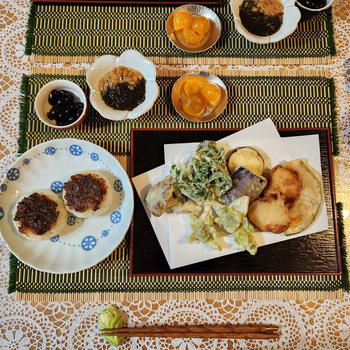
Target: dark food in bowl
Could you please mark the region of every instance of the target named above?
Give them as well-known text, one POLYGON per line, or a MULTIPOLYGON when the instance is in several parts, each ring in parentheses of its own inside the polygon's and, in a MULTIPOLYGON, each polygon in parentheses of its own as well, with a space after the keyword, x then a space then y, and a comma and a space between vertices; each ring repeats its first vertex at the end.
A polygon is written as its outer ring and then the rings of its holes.
POLYGON ((145 100, 146 85, 146 81, 141 73, 133 69, 121 66, 115 68, 103 78, 100 80, 99 86, 103 100, 109 106, 117 110, 126 110, 131 111, 145 100))
POLYGON ((327 4, 327 0, 298 0, 299 3, 304 6, 311 9, 320 9, 326 6, 327 4))
POLYGON ((84 104, 80 102, 75 102, 72 94, 65 90, 59 90, 53 89, 49 95, 48 102, 53 106, 47 115, 48 119, 56 121, 56 125, 61 126, 69 125, 73 123, 80 117, 82 113, 84 108, 84 104))
POLYGON ((283 18, 283 6, 280 0, 244 0, 239 9, 239 13, 242 24, 248 31, 255 35, 262 36, 268 36, 273 34, 277 32, 280 28, 282 24, 283 18))

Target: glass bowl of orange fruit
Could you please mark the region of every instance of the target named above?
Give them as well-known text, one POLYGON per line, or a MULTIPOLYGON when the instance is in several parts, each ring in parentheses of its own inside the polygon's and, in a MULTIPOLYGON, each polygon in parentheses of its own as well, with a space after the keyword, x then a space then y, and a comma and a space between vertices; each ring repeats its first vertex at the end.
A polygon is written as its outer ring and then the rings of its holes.
POLYGON ((221 33, 221 24, 220 20, 214 11, 204 6, 193 4, 181 6, 175 9, 169 16, 166 23, 166 29, 168 37, 173 44, 180 49, 186 52, 202 52, 207 50, 215 44, 219 38, 221 33))
POLYGON ((176 81, 172 89, 171 95, 172 103, 176 111, 183 117, 188 120, 195 122, 206 122, 216 118, 225 110, 227 103, 227 90, 225 85, 221 79, 214 75, 206 72, 194 72, 183 75, 176 81))

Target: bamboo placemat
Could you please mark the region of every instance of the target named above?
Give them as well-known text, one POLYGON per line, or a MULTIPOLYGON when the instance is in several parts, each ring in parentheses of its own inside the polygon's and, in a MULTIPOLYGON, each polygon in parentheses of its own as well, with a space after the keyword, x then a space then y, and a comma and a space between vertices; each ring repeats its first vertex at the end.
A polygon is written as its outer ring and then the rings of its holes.
MULTIPOLYGON (((335 130, 334 97, 333 81, 323 74, 315 72, 308 76, 299 73, 295 75, 286 71, 276 72, 251 72, 213 71, 221 76, 227 86, 230 98, 226 111, 217 119, 204 125, 183 120, 171 106, 170 97, 171 86, 182 71, 158 71, 158 82, 160 86, 160 95, 154 107, 145 115, 135 120, 113 122, 103 119, 91 107, 88 116, 82 125, 72 130, 58 131, 48 128, 39 121, 34 111, 34 99, 41 86, 54 79, 70 79, 87 90, 84 71, 57 69, 36 69, 30 76, 24 76, 21 88, 22 96, 20 118, 19 152, 21 153, 39 143, 52 139, 74 137, 91 141, 105 148, 118 157, 125 167, 130 148, 130 128, 244 128, 270 116, 278 127, 291 128, 326 127, 335 130)), ((97 265, 85 271, 71 274, 57 275, 39 272, 18 261, 13 255, 10 260, 9 292, 17 291, 17 298, 21 300, 41 301, 60 300, 84 301, 136 299, 246 298, 260 299, 317 298, 336 298, 342 296, 342 288, 346 288, 347 274, 343 265, 344 275, 271 276, 129 276, 128 236, 112 255, 97 265)))
POLYGON ((51 1, 43 0, 34 0, 33 3, 51 3, 60 4, 58 3, 67 4, 78 4, 76 3, 85 4, 92 4, 96 5, 101 4, 116 4, 147 5, 158 5, 162 6, 167 5, 176 5, 187 4, 191 3, 204 5, 219 4, 221 3, 221 0, 196 0, 192 2, 184 0, 139 0, 135 1, 129 0, 49 0, 51 1))
POLYGON ((331 58, 335 53, 335 45, 333 35, 332 14, 331 9, 319 13, 300 22, 296 31, 286 39, 274 44, 260 45, 248 41, 235 30, 233 15, 228 0, 224 0, 222 4, 211 7, 218 15, 222 24, 222 34, 217 44, 206 52, 195 54, 185 53, 175 47, 167 37, 165 29, 166 19, 174 7, 168 6, 155 7, 147 6, 100 6, 78 5, 54 5, 32 4, 28 22, 25 53, 31 56, 32 60, 38 62, 91 62, 101 55, 108 54, 119 55, 127 49, 135 49, 159 64, 313 64, 325 64, 331 62, 331 58))

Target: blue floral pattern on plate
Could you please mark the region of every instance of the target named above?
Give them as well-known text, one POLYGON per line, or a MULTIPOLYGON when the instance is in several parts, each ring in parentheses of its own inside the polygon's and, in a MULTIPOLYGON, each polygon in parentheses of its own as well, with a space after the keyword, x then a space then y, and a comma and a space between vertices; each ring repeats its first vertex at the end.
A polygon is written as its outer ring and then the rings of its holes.
POLYGON ((82 153, 83 152, 81 147, 78 145, 75 144, 71 145, 69 149, 71 154, 75 156, 80 156, 82 153))
POLYGON ((93 161, 98 161, 99 159, 99 155, 96 153, 92 153, 91 152, 90 157, 93 161))
MULTIPOLYGON (((98 146, 76 139, 58 139, 32 148, 15 162, 5 173, 4 183, 0 183, 0 227, 8 229, 8 224, 13 206, 13 194, 17 191, 22 194, 31 189, 46 188, 61 197, 64 190, 64 183, 67 176, 78 171, 83 170, 87 167, 92 170, 105 169, 110 173, 113 196, 113 208, 104 218, 104 223, 98 227, 94 220, 101 218, 92 218, 88 220, 82 220, 69 213, 66 218, 64 231, 67 235, 55 233, 45 242, 39 246, 33 241, 33 246, 39 251, 42 259, 36 260, 26 253, 21 255, 20 244, 13 244, 15 254, 20 255, 24 262, 49 273, 65 273, 83 270, 110 254, 123 238, 127 229, 132 210, 132 192, 125 173, 112 155, 98 146), (53 251, 58 252, 61 259, 54 264, 50 263, 53 251), (86 256, 91 256, 87 260, 86 256)), ((10 228, 5 239, 12 243, 22 239, 19 235, 13 234, 10 228)))
POLYGON ((58 193, 62 192, 63 191, 63 187, 64 187, 62 182, 60 181, 54 181, 51 185, 51 187, 50 187, 53 192, 58 193))
POLYGON ((46 147, 44 151, 45 154, 48 155, 54 155, 56 151, 57 150, 53 147, 46 147))
POLYGON ((17 168, 12 168, 8 170, 7 175, 8 180, 12 181, 16 181, 19 178, 20 174, 20 170, 17 168))
POLYGON ((113 224, 119 223, 121 220, 121 213, 119 211, 115 211, 110 214, 110 219, 113 224))
POLYGON ((67 221, 66 221, 69 226, 73 226, 75 224, 76 220, 76 219, 75 217, 70 215, 70 216, 67 217, 67 221))
POLYGON ((114 187, 115 191, 120 192, 123 190, 123 186, 121 181, 118 179, 114 181, 114 187))
POLYGON ((109 235, 109 231, 111 230, 103 230, 101 235, 103 236, 101 237, 107 237, 109 235))
POLYGON ((93 236, 87 236, 82 240, 81 245, 82 249, 86 251, 90 251, 91 250, 96 246, 97 242, 96 238, 93 236))

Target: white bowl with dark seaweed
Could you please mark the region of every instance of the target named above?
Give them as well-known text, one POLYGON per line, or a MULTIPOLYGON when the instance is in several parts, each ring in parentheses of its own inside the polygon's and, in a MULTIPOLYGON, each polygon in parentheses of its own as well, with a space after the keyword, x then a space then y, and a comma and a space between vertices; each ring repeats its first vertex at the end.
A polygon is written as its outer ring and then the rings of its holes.
POLYGON ((90 102, 94 109, 103 117, 110 120, 117 121, 128 119, 134 119, 144 114, 151 109, 159 93, 159 89, 156 79, 156 69, 153 63, 136 50, 126 50, 119 57, 111 55, 105 55, 98 58, 87 72, 87 82, 90 88, 90 102))
POLYGON ((282 40, 291 34, 295 31, 301 18, 301 14, 299 10, 295 5, 295 0, 273 0, 269 1, 259 0, 231 0, 231 7, 234 17, 236 30, 248 40, 255 43, 262 44, 274 43, 282 40), (280 6, 281 11, 277 10, 280 6), (264 11, 265 6, 266 11, 264 11))

